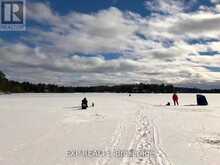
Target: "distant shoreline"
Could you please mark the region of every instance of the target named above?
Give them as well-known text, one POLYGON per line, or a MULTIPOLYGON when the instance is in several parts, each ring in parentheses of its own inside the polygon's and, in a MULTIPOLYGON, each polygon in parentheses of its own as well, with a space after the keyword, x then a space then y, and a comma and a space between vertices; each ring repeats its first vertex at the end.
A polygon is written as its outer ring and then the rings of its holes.
POLYGON ((134 84, 122 84, 107 86, 109 85, 89 86, 81 86, 76 87, 72 86, 62 86, 54 84, 46 84, 42 83, 36 84, 28 82, 21 82, 10 80, 7 79, 4 73, 0 72, 0 92, 8 94, 13 93, 171 93, 175 92, 182 93, 220 93, 220 89, 205 89, 193 88, 181 87, 177 87, 172 84, 146 84, 142 83, 134 84))

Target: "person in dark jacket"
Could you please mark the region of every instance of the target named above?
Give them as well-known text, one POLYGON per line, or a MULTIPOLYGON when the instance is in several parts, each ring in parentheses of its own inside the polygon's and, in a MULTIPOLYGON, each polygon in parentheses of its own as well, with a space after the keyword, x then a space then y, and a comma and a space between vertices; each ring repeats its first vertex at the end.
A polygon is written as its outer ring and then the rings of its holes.
POLYGON ((174 103, 174 106, 179 105, 179 100, 178 102, 179 99, 177 94, 175 93, 174 93, 172 98, 174 103))
POLYGON ((87 109, 88 105, 88 102, 86 98, 85 97, 82 101, 81 105, 82 107, 82 109, 87 109))

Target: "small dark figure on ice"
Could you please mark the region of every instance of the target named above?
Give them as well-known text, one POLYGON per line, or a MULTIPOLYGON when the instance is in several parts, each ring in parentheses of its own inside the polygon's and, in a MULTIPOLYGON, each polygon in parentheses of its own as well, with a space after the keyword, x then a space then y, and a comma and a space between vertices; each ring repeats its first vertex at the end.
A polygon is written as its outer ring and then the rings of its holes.
POLYGON ((81 105, 82 109, 87 109, 88 107, 88 102, 86 98, 85 97, 82 101, 81 105))
POLYGON ((178 99, 179 100, 177 93, 174 93, 172 98, 174 103, 174 106, 179 105, 178 99))

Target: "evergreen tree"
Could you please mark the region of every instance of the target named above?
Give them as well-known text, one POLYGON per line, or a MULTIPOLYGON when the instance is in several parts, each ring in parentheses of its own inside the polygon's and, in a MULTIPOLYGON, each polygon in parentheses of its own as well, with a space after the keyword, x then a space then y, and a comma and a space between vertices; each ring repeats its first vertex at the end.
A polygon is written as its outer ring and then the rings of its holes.
POLYGON ((6 79, 6 77, 4 73, 0 71, 0 80, 6 79))

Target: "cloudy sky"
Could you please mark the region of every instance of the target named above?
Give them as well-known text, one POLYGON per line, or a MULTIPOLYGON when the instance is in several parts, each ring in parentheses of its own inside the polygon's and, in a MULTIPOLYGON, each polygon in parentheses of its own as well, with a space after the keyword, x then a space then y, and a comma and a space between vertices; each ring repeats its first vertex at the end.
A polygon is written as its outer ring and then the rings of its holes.
POLYGON ((139 83, 170 83, 182 86, 192 87, 213 88, 220 88, 220 0, 94 0, 90 1, 86 0, 73 0, 69 1, 51 0, 44 0, 40 1, 32 0, 27 0, 27 29, 23 32, 0 32, 0 69, 7 74, 8 78, 20 81, 28 81, 36 83, 42 82, 76 86, 139 83))

